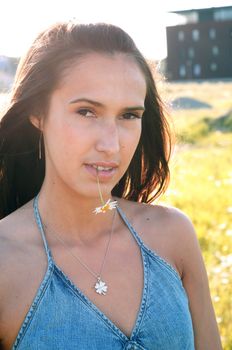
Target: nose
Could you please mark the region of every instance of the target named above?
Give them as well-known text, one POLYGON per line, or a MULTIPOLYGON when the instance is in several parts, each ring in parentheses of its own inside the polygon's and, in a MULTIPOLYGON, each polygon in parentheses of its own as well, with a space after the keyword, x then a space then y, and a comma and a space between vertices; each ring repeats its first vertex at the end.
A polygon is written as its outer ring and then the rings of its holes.
POLYGON ((116 122, 105 122, 103 123, 102 123, 99 129, 96 145, 96 150, 100 152, 104 152, 110 155, 118 153, 120 149, 119 130, 117 125, 116 122))

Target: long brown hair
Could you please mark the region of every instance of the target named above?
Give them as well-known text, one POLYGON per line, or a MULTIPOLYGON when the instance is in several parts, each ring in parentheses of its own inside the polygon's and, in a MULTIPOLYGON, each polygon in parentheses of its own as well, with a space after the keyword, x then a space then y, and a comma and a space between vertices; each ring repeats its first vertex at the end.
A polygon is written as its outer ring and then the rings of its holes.
POLYGON ((151 202, 165 190, 169 177, 168 161, 170 154, 170 131, 163 110, 163 106, 157 91, 151 71, 146 61, 129 35, 116 26, 105 24, 76 24, 68 22, 54 25, 41 33, 35 40, 25 57, 20 60, 14 82, 10 101, 0 123, 0 218, 5 216, 24 204, 35 196, 41 188, 45 173, 44 148, 42 160, 38 160, 38 148, 40 133, 30 122, 29 115, 42 115, 46 117, 46 112, 48 108, 50 95, 59 82, 62 72, 77 58, 91 52, 112 54, 117 52, 127 54, 134 58, 145 77, 147 87, 144 116, 142 120, 142 132, 139 144, 127 171, 112 191, 113 195, 135 201, 144 202, 151 202))

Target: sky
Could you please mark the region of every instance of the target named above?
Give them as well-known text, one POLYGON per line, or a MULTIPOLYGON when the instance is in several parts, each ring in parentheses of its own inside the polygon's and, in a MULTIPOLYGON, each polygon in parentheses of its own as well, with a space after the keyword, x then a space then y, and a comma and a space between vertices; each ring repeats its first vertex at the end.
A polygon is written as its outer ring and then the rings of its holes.
POLYGON ((6 0, 1 4, 0 19, 0 55, 14 56, 19 57, 25 53, 38 33, 51 24, 63 20, 72 20, 74 17, 77 22, 84 23, 91 23, 102 22, 111 23, 119 26, 129 33, 146 58, 150 59, 159 60, 166 57, 166 33, 165 29, 167 25, 173 25, 177 24, 177 16, 168 12, 187 9, 226 6, 232 6, 232 1, 226 0, 150 0, 85 0, 41 0, 37 1, 31 0, 6 0))

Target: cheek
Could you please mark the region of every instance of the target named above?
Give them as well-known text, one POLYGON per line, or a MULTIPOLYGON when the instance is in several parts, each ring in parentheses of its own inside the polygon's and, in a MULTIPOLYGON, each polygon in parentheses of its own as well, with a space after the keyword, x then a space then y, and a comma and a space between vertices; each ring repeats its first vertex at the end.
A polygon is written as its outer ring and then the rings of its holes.
POLYGON ((69 153, 73 148, 73 151, 81 148, 86 142, 89 139, 88 134, 88 130, 83 130, 83 127, 77 123, 68 120, 64 120, 48 126, 48 139, 52 144, 53 147, 56 147, 64 153, 69 153))
POLYGON ((124 129, 127 131, 125 131, 127 135, 123 137, 125 138, 126 143, 130 143, 131 147, 132 145, 136 145, 139 141, 142 129, 142 125, 141 120, 137 120, 134 124, 130 125, 126 128, 124 129))
POLYGON ((44 131, 45 141, 45 146, 48 159, 52 163, 57 167, 63 166, 64 162, 68 160, 70 163, 70 159, 76 152, 75 141, 77 138, 73 129, 68 125, 64 123, 56 123, 50 124, 52 123, 48 123, 44 131))
POLYGON ((134 154, 139 142, 141 134, 141 125, 139 125, 135 128, 133 128, 127 131, 122 139, 121 147, 124 156, 129 158, 131 160, 134 154))

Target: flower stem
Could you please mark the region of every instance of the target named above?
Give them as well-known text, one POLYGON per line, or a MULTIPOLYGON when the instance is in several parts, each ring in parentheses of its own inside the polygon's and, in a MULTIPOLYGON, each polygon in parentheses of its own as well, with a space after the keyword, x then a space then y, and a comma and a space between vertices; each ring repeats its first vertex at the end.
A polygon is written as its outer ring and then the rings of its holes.
POLYGON ((102 194, 99 181, 98 172, 97 170, 97 180, 99 195, 103 206, 105 204, 102 194))

